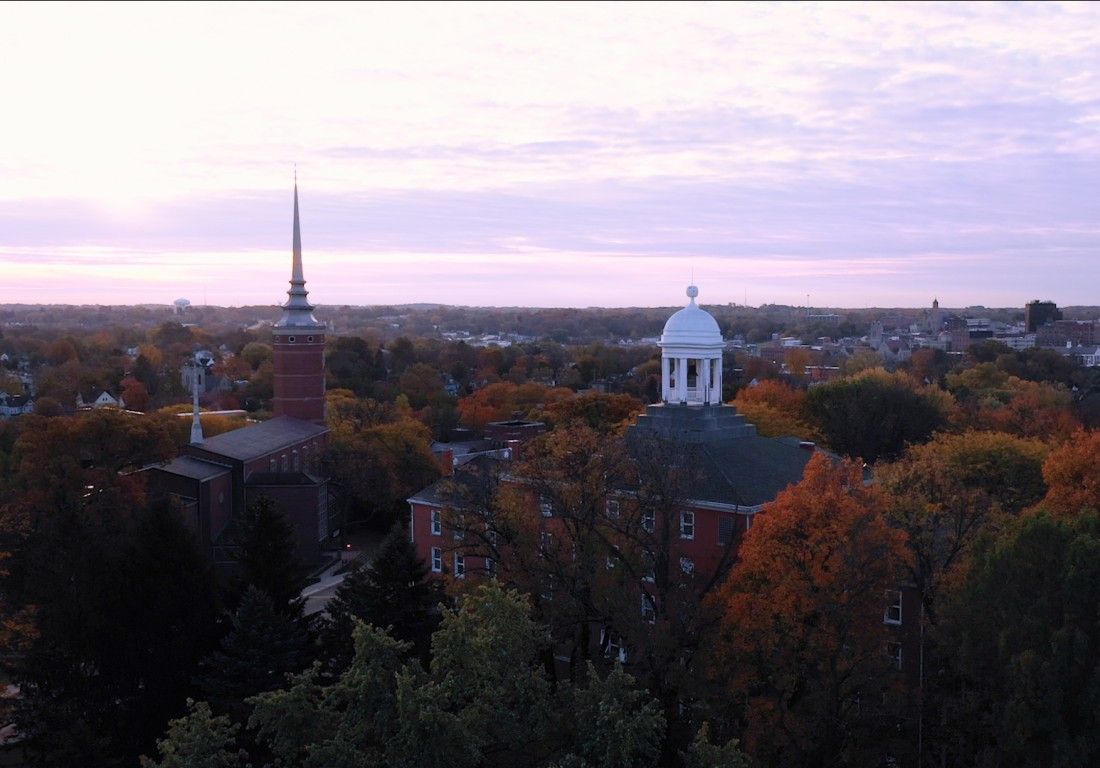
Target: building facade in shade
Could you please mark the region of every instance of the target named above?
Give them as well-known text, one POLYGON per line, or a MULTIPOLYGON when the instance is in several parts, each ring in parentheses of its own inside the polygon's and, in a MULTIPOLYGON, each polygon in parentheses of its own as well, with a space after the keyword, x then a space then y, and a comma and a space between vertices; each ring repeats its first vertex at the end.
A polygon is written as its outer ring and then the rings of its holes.
POLYGON ((1055 302, 1035 300, 1025 304, 1025 333, 1030 334, 1036 333, 1039 328, 1045 325, 1062 319, 1063 315, 1058 309, 1055 302))
POLYGON ((314 563, 336 528, 328 483, 321 464, 327 444, 328 429, 325 422, 324 326, 313 317, 313 306, 308 303, 303 270, 297 184, 294 191, 291 280, 288 300, 273 333, 274 396, 273 419, 209 438, 203 436, 195 394, 191 443, 180 448, 180 456, 164 465, 147 469, 150 492, 174 497, 184 510, 185 518, 207 548, 216 565, 231 565, 234 560, 238 523, 248 506, 263 496, 273 501, 294 529, 297 556, 303 563, 314 563))

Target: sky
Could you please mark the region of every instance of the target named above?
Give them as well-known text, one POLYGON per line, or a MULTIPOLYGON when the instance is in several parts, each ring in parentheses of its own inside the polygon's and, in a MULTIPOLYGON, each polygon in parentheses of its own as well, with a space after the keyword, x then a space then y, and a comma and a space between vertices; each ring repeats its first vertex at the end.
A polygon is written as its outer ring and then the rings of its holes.
POLYGON ((0 4, 0 303, 136 304, 147 303, 274 304, 283 300, 290 268, 292 189, 297 168, 307 284, 317 303, 362 305, 425 302, 486 306, 672 306, 694 279, 703 303, 776 303, 820 307, 901 306, 1019 306, 1038 297, 1064 305, 1100 304, 1100 4, 673 4, 91 4, 0 4))

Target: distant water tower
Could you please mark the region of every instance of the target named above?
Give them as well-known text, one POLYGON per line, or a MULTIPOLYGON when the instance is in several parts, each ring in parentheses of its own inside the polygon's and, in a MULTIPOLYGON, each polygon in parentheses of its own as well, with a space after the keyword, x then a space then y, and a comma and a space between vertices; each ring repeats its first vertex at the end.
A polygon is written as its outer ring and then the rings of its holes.
POLYGON ((184 315, 191 302, 185 298, 180 298, 174 301, 174 314, 178 316, 184 315))

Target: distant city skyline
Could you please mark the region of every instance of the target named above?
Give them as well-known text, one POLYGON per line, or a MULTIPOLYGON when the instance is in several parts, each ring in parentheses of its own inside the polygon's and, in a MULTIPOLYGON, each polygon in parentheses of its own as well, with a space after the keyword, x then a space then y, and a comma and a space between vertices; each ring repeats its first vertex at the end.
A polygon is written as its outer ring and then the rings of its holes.
POLYGON ((839 307, 892 306, 1020 306, 1035 298, 1065 305, 1100 304, 1100 7, 1088 4, 821 4, 255 5, 7 4, 0 6, 0 43, 11 66, 0 68, 0 303, 169 304, 178 297, 218 305, 274 304, 289 273, 293 168, 299 173, 305 269, 311 300, 327 305, 435 303, 483 306, 669 306, 680 304, 693 274, 703 302, 839 307))

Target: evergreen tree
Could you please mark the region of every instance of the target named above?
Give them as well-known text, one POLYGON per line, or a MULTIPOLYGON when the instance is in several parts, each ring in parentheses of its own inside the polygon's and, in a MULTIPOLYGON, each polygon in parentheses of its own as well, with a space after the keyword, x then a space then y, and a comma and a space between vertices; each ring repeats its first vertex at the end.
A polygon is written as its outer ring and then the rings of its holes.
POLYGON ((442 597, 436 586, 427 580, 428 568, 418 557, 406 534, 396 527, 385 540, 373 560, 351 572, 338 588, 327 608, 328 618, 324 626, 322 638, 326 654, 335 668, 342 671, 350 661, 354 650, 352 635, 355 619, 388 630, 394 638, 411 644, 412 654, 426 661, 430 647, 431 636, 439 621, 436 606, 442 597))
POLYGON ((232 617, 232 628, 223 639, 219 649, 204 660, 202 677, 198 681, 202 692, 216 709, 229 712, 243 718, 244 700, 250 696, 281 687, 285 683, 287 674, 299 672, 308 664, 310 639, 307 632, 293 619, 276 611, 269 596, 251 585, 245 593, 237 610, 232 617))
POLYGON ((270 596, 276 611, 299 618, 303 606, 299 595, 305 584, 304 571, 295 554, 294 531, 271 498, 262 497, 247 507, 244 517, 240 522, 238 562, 240 571, 242 593, 251 585, 270 596))
POLYGON ((22 692, 16 703, 16 721, 31 760, 40 765, 96 767, 133 764, 141 753, 149 751, 168 719, 182 710, 200 659, 211 650, 215 634, 216 598, 208 564, 174 508, 166 504, 138 512, 134 524, 105 527, 77 517, 64 527, 65 540, 32 536, 36 558, 28 564, 25 587, 35 599, 37 633, 12 675, 22 692))

